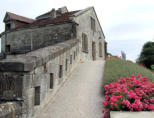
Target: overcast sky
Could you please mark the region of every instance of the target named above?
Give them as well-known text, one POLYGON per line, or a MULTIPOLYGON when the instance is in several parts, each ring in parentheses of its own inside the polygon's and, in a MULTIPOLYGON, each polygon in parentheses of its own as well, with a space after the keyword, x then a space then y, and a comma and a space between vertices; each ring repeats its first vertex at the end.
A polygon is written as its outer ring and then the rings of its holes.
POLYGON ((135 60, 140 53, 142 47, 145 42, 154 39, 154 1, 152 0, 3 0, 0 4, 0 32, 4 31, 4 28, 3 19, 5 15, 6 11, 8 11, 24 16, 31 18, 34 18, 39 15, 46 12, 51 10, 52 8, 56 8, 56 9, 63 6, 67 6, 68 10, 78 10, 83 9, 89 6, 94 6, 95 9, 99 19, 102 26, 102 28, 106 37, 106 41, 108 42, 108 52, 112 53, 114 55, 120 55, 122 49, 127 55, 127 59, 134 60, 135 60))

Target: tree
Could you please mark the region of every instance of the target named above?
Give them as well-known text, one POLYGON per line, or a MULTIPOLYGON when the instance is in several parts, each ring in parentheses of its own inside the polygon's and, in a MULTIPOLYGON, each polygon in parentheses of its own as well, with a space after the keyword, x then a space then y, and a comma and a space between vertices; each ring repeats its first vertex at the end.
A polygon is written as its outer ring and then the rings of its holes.
POLYGON ((146 42, 144 45, 140 55, 138 59, 137 60, 138 63, 140 63, 144 64, 147 68, 151 69, 151 66, 154 65, 154 42, 148 41, 150 42, 146 42))

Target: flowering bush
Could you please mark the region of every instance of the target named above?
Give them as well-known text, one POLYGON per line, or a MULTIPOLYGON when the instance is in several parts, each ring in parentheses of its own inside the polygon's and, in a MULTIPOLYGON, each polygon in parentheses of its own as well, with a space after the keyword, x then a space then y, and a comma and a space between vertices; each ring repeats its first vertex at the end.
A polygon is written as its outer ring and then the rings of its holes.
POLYGON ((103 110, 104 114, 103 118, 108 118, 109 116, 109 111, 147 111, 154 111, 154 83, 150 82, 147 77, 141 77, 141 76, 139 73, 136 78, 133 74, 131 77, 121 78, 117 81, 119 82, 111 83, 109 84, 104 86, 105 90, 105 99, 103 102, 103 110))

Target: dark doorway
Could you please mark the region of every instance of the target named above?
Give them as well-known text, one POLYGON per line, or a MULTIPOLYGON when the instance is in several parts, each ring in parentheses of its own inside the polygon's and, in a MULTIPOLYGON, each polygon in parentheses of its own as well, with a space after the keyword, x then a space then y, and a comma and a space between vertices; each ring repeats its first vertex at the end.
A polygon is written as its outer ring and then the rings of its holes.
POLYGON ((95 42, 92 42, 92 59, 95 60, 96 60, 96 49, 95 42))

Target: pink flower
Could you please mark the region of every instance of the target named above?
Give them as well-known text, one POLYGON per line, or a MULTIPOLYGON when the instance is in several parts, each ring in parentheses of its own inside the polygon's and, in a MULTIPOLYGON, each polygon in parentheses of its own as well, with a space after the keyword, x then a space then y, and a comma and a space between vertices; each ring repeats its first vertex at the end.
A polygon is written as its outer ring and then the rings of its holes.
POLYGON ((109 102, 105 100, 104 102, 103 100, 103 104, 105 107, 108 103, 109 102))
POLYGON ((143 105, 141 101, 139 100, 135 100, 133 104, 131 106, 134 110, 138 111, 142 111, 143 107, 143 105))
POLYGON ((105 95, 105 100, 109 100, 109 96, 107 95, 105 95))
POLYGON ((150 104, 148 107, 148 109, 154 111, 154 104, 150 104))
POLYGON ((141 76, 141 74, 137 74, 137 77, 140 78, 141 76))
POLYGON ((121 90, 126 93, 128 92, 128 87, 127 89, 126 87, 121 90))
POLYGON ((123 100, 122 103, 123 104, 127 106, 127 108, 130 108, 130 102, 127 100, 123 100))
POLYGON ((144 99, 143 101, 147 104, 149 104, 148 100, 144 99))
POLYGON ((130 76, 133 78, 135 78, 135 75, 130 76))
POLYGON ((154 103, 154 97, 149 100, 151 103, 154 103))
POLYGON ((130 99, 135 98, 133 99, 137 98, 137 97, 136 93, 131 90, 127 95, 128 98, 130 99))
MULTIPOLYGON (((154 96, 154 83, 150 82, 147 77, 143 77, 139 74, 138 74, 136 79, 135 75, 133 75, 130 77, 120 78, 117 82, 113 82, 109 84, 104 86, 105 90, 105 101, 103 102, 104 112, 107 113, 111 110, 118 110, 139 111, 154 111, 154 97, 149 98, 151 97, 148 96, 154 96)), ((105 115, 104 118, 108 118, 110 116, 105 115)))

